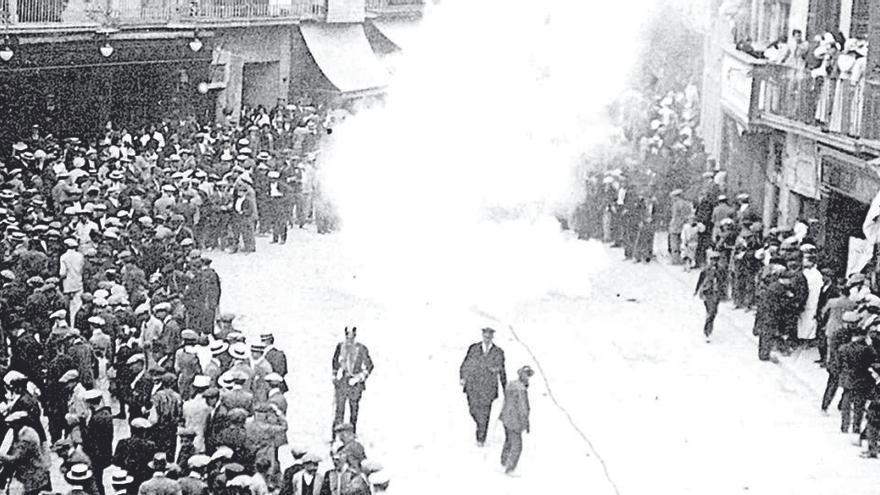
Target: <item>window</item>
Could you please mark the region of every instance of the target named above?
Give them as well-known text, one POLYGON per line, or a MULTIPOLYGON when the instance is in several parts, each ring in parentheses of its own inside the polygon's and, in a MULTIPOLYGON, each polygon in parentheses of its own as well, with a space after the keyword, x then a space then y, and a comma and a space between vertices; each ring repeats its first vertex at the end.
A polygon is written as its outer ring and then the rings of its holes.
POLYGON ((788 30, 788 21, 790 10, 790 3, 777 0, 764 0, 760 3, 758 15, 758 31, 756 41, 766 44, 776 40, 782 35, 787 34, 788 30))
POLYGON ((853 0, 852 13, 850 29, 850 37, 853 37, 863 39, 867 39, 868 34, 869 16, 869 8, 870 0, 853 0))

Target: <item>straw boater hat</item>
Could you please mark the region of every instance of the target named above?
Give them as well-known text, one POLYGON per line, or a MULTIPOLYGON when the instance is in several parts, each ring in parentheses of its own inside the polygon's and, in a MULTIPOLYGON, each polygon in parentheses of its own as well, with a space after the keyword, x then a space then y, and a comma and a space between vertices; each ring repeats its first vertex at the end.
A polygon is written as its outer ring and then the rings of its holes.
POLYGON ((222 340, 215 340, 210 343, 209 348, 212 354, 216 356, 225 353, 229 346, 228 343, 222 340))
POLYGON ((92 478, 93 474, 88 465, 83 463, 78 463, 71 466, 64 478, 73 485, 79 484, 92 478))
POLYGON ((235 359, 244 360, 250 358, 250 351, 247 344, 240 342, 236 342, 229 347, 229 354, 235 359))
POLYGON ((127 471, 123 469, 120 469, 113 473, 111 480, 111 485, 115 486, 122 485, 128 485, 134 482, 134 478, 129 475, 127 471))

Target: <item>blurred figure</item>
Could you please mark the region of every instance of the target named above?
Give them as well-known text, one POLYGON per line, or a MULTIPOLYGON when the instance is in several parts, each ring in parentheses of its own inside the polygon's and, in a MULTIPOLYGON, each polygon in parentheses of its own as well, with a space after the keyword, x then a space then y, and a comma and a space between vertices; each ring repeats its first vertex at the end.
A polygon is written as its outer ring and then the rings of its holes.
POLYGON ((528 392, 529 381, 535 372, 528 366, 523 366, 517 372, 518 376, 517 380, 509 382, 505 389, 505 395, 500 418, 505 430, 505 440, 501 455, 501 463, 505 469, 505 473, 510 474, 516 469, 522 450, 522 437, 523 431, 530 433, 529 415, 530 411, 528 392))

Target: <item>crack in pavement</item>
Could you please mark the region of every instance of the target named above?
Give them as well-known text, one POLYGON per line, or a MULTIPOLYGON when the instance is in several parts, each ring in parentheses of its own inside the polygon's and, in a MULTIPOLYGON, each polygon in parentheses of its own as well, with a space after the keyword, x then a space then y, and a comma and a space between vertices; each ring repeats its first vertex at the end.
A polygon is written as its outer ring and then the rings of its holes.
MULTIPOLYGON (((602 469, 605 478, 613 490, 615 494, 620 495, 620 491, 617 484, 611 475, 609 468, 605 460, 595 447, 592 442, 581 427, 580 427, 566 407, 561 404, 554 393, 549 380, 548 376, 544 370, 540 361, 531 348, 519 335, 511 324, 505 323, 492 315, 474 307, 474 311, 481 316, 506 326, 513 337, 528 354, 531 358, 536 366, 547 391, 547 394, 555 406, 566 418, 569 424, 572 428, 583 441, 599 463, 602 469)), ((586 457, 590 457, 590 453, 585 453, 586 457)))

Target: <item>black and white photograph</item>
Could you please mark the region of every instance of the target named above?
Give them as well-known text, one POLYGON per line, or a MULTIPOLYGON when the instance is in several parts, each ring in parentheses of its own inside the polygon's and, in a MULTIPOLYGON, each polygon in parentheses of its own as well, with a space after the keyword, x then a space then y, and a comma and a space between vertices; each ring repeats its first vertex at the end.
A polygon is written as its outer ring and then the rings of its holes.
POLYGON ((880 0, 0 0, 0 495, 734 495, 878 495, 880 482, 880 0))

